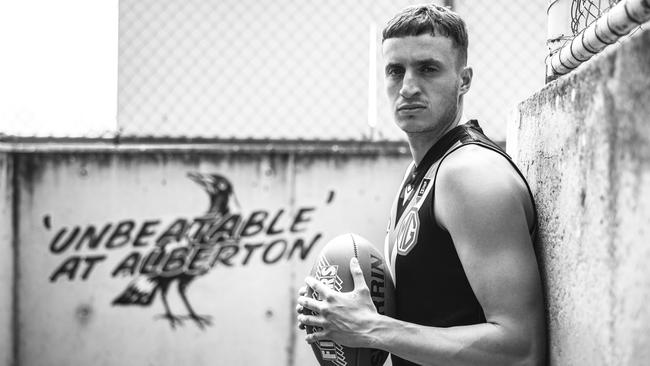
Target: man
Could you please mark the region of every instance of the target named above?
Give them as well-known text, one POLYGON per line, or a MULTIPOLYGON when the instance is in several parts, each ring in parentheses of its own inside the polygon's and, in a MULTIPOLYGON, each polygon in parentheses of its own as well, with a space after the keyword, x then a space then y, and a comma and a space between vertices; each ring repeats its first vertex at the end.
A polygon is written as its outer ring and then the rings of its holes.
POLYGON ((467 38, 464 21, 452 11, 433 5, 406 8, 389 22, 383 33, 383 48, 387 92, 397 125, 406 133, 413 159, 392 209, 385 252, 396 286, 396 317, 392 318, 377 314, 357 263, 353 258, 350 265, 355 279, 355 290, 349 293, 336 293, 310 276, 305 283, 321 294, 321 302, 305 296, 305 288, 301 289, 297 307, 299 324, 322 327, 321 331, 306 336, 308 342, 329 339, 347 346, 376 348, 391 352, 393 365, 543 365, 546 346, 544 312, 540 278, 532 244, 536 223, 533 199, 524 178, 504 152, 485 137, 475 121, 459 125, 463 107, 463 97, 470 88, 473 73, 467 65, 467 38), (314 310, 318 315, 301 314, 304 308, 314 310))

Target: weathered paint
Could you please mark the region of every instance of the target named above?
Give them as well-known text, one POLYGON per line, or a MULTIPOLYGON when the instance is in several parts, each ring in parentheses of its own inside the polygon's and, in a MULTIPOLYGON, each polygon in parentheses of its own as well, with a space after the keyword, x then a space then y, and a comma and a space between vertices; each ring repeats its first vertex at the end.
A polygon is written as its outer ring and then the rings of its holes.
MULTIPOLYGON (((401 154, 272 153, 159 151, 107 151, 16 152, 19 226, 18 263, 20 278, 18 285, 18 365, 114 365, 118 364, 137 365, 308 365, 316 361, 295 321, 295 296, 319 249, 330 239, 343 232, 357 232, 381 248, 390 204, 409 156, 401 154), (194 262, 208 272, 195 271, 196 278, 187 286, 187 300, 197 315, 209 317, 210 323, 198 318, 190 320, 175 279, 167 295, 172 314, 180 317, 180 323, 159 316, 165 312, 161 294, 156 292, 150 305, 134 305, 136 292, 128 292, 132 279, 149 277, 150 282, 140 282, 142 293, 154 286, 153 276, 131 275, 129 263, 154 253, 158 239, 179 218, 191 219, 224 209, 216 198, 211 206, 207 187, 200 186, 188 173, 219 174, 231 184, 235 195, 228 197, 230 212, 252 220, 253 211, 260 211, 256 219, 266 218, 263 232, 239 239, 238 250, 231 256, 224 250, 212 266, 200 266, 207 261, 194 262), (96 236, 106 230, 96 244, 78 238, 92 227, 96 236), (66 244, 77 226, 80 234, 66 244), (305 241, 291 252, 298 239, 305 241)), ((167 245, 183 246, 188 240, 182 239, 167 245)), ((159 273, 172 276, 173 265, 159 273)), ((206 250, 205 255, 215 255, 215 250, 206 250)), ((222 242, 211 248, 226 248, 222 242)), ((253 224, 247 233, 258 231, 253 224)), ((226 185, 216 189, 226 192, 226 185)))
POLYGON ((14 244, 13 230, 14 220, 12 206, 13 208, 12 181, 12 155, 5 153, 0 153, 0 265, 0 364, 5 365, 12 365, 14 351, 13 336, 14 326, 13 321, 14 307, 14 252, 13 248, 14 244))
POLYGON ((645 30, 616 49, 594 58, 568 77, 557 80, 519 106, 519 112, 509 126, 508 148, 530 182, 538 204, 540 229, 537 251, 541 264, 547 300, 551 365, 647 365, 650 361, 650 247, 650 64, 650 30, 645 30))

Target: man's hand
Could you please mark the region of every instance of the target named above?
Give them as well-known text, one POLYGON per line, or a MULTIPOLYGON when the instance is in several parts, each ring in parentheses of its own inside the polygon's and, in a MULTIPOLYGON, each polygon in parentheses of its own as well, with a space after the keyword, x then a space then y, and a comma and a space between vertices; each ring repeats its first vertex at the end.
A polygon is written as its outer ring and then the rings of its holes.
MULTIPOLYGON (((300 288, 298 292, 299 298, 302 297, 307 296, 307 286, 305 285, 300 288)), ((296 306, 296 311, 298 315, 303 314, 304 310, 304 307, 298 303, 296 306)), ((306 328, 305 324, 304 324, 299 321, 298 322, 298 327, 303 330, 306 328)))
POLYGON ((305 281, 309 287, 318 293, 321 300, 317 300, 306 296, 306 287, 300 288, 297 308, 299 327, 303 328, 307 325, 322 328, 319 330, 306 336, 306 341, 310 343, 325 339, 333 341, 342 345, 353 347, 371 347, 373 342, 371 335, 375 321, 379 316, 370 296, 370 292, 366 284, 360 267, 356 258, 352 258, 350 262, 350 270, 353 276, 354 286, 353 291, 345 293, 336 292, 312 277, 307 277, 305 281), (313 315, 305 314, 304 309, 308 309, 316 313, 313 315))

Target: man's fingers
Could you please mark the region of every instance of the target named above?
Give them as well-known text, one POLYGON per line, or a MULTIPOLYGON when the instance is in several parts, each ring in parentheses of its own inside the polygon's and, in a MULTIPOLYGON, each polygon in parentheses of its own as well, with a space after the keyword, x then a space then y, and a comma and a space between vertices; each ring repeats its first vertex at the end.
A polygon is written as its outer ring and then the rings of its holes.
POLYGON ((352 275, 354 284, 355 291, 367 287, 363 274, 362 270, 356 257, 353 257, 350 261, 350 271, 352 275))
POLYGON ((301 312, 305 314, 305 309, 309 309, 310 310, 318 313, 322 312, 322 303, 319 301, 309 297, 305 296, 302 296, 298 298, 298 306, 302 306, 303 308, 301 312))
POLYGON ((296 308, 296 313, 300 314, 303 313, 304 307, 299 304, 297 304, 295 310, 296 308))
POLYGON ((325 328, 326 324, 326 322, 322 317, 315 315, 306 315, 302 314, 304 315, 299 315, 297 318, 299 323, 305 325, 313 326, 323 328, 325 328))
POLYGON ((307 292, 307 286, 303 286, 299 288, 298 292, 299 296, 306 296, 307 292))
POLYGON ((315 279, 314 277, 308 276, 305 280, 306 284, 315 291, 319 293, 321 299, 327 298, 327 297, 331 296, 334 291, 331 289, 326 285, 315 279))
POLYGON ((309 343, 313 343, 321 340, 328 339, 328 334, 327 332, 323 330, 324 331, 319 331, 309 334, 306 335, 305 340, 309 343))

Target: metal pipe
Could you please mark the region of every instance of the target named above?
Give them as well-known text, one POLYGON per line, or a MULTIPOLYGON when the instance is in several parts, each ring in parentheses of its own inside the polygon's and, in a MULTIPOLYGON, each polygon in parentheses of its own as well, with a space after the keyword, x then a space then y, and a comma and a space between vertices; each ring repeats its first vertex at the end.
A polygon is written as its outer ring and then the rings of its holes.
POLYGON ((597 53, 603 50, 607 45, 612 44, 638 26, 650 20, 650 0, 623 0, 614 6, 605 14, 592 23, 556 52, 547 59, 547 82, 567 73, 574 69, 597 53))

